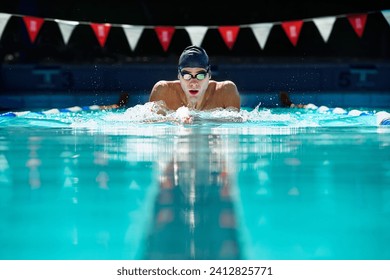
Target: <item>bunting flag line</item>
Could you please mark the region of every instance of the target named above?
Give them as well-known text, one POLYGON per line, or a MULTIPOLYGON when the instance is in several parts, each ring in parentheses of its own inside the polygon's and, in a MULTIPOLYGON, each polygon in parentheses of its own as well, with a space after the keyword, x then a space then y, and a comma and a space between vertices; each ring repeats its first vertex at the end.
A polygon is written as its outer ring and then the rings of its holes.
POLYGON ((208 27, 204 26, 186 26, 185 29, 189 35, 192 45, 195 45, 200 47, 204 37, 208 29, 208 27))
POLYGON ((359 14, 357 15, 348 15, 347 18, 356 33, 359 37, 362 37, 365 27, 367 16, 367 14, 359 14))
POLYGON ((167 51, 175 31, 175 27, 169 26, 156 26, 155 29, 155 31, 159 40, 161 45, 162 45, 164 51, 167 51))
POLYGON ((23 16, 23 20, 25 24, 31 42, 34 43, 37 36, 44 22, 44 19, 42 18, 27 16, 23 16))
POLYGON ((251 25, 252 29, 252 31, 254 34, 258 43, 259 43, 261 49, 265 49, 264 48, 270 32, 273 26, 273 24, 271 23, 261 23, 259 24, 253 24, 251 25))
POLYGON ((317 18, 313 19, 313 21, 320 33, 325 43, 327 42, 333 29, 333 26, 336 20, 336 18, 334 17, 325 17, 321 18, 317 18))
POLYGON ((111 24, 107 23, 91 23, 90 25, 94 32, 99 43, 101 47, 104 47, 111 28, 111 24))
POLYGON ((55 19, 55 23, 56 21, 58 25, 65 45, 67 44, 74 29, 79 23, 80 22, 71 21, 67 21, 63 20, 55 19))
POLYGON ((1 39, 4 29, 7 24, 9 19, 11 16, 10 14, 0 13, 0 39, 1 39))
POLYGON ((218 29, 221 36, 227 46, 230 50, 232 49, 236 41, 240 28, 240 26, 219 26, 218 29))
POLYGON ((390 25, 390 10, 385 10, 380 12, 382 13, 382 14, 386 20, 389 25, 390 25))
POLYGON ((134 51, 143 32, 144 28, 143 26, 125 25, 122 26, 127 39, 130 47, 132 51, 134 51))
POLYGON ((296 46, 298 41, 301 29, 303 24, 303 20, 299 20, 295 21, 290 21, 282 22, 282 27, 293 46, 296 46))
POLYGON ((381 14, 390 26, 390 10, 383 10, 356 14, 348 14, 297 20, 291 21, 256 23, 243 25, 227 26, 150 26, 107 23, 99 23, 75 21, 71 21, 59 19, 52 19, 5 13, 0 13, 0 40, 4 32, 11 17, 22 17, 31 43, 34 43, 45 21, 53 21, 57 23, 64 43, 68 43, 76 26, 81 25, 89 25, 92 29, 100 46, 104 47, 112 27, 118 27, 122 28, 126 36, 130 49, 134 51, 145 29, 154 29, 163 50, 167 53, 176 29, 185 29, 193 45, 201 46, 204 38, 209 29, 218 29, 220 35, 229 50, 233 49, 239 33, 242 28, 250 28, 252 31, 261 49, 264 49, 271 31, 276 24, 281 26, 290 42, 295 47, 298 43, 302 26, 305 22, 312 21, 315 25, 325 43, 327 43, 332 32, 337 18, 347 18, 353 30, 360 39, 363 36, 368 16, 368 14, 376 13, 381 14))

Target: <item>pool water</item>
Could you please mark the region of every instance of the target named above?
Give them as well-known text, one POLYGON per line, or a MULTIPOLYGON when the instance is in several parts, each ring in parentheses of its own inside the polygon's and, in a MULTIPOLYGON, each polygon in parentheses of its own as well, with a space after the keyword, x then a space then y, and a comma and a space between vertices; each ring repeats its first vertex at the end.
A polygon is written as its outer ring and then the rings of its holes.
POLYGON ((379 126, 375 113, 357 115, 302 109, 244 109, 239 113, 221 111, 198 113, 192 124, 181 124, 169 118, 151 114, 146 106, 136 106, 126 110, 65 112, 46 114, 32 112, 14 117, 0 116, 0 259, 63 259, 276 259, 291 260, 314 259, 390 259, 390 126, 379 126))

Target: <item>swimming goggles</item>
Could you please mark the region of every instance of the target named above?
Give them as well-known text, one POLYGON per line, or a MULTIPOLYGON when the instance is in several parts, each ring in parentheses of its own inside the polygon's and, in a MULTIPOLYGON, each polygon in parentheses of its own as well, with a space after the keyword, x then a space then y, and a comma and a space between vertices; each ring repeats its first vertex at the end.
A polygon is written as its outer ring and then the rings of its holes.
POLYGON ((179 71, 180 75, 184 78, 183 79, 188 81, 192 79, 191 78, 199 80, 204 80, 206 78, 208 71, 202 71, 194 75, 185 71, 179 71))

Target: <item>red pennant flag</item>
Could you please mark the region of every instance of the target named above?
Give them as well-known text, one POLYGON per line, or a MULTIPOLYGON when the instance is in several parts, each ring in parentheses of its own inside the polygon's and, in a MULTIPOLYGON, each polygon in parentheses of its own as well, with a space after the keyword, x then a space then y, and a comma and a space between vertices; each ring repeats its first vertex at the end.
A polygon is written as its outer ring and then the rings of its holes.
POLYGON ((295 47, 298 41, 301 29, 303 24, 303 20, 298 20, 296 21, 292 21, 284 22, 283 21, 281 25, 290 41, 295 47))
POLYGON ((367 14, 359 14, 357 15, 347 15, 347 17, 354 30, 359 37, 362 37, 364 31, 367 18, 367 14))
POLYGON ((239 32, 240 28, 239 26, 221 26, 219 27, 218 28, 219 32, 225 43, 230 50, 232 49, 236 41, 237 36, 239 32))
POLYGON ((94 32, 101 47, 104 47, 105 44, 111 27, 111 24, 107 23, 102 24, 98 23, 91 23, 90 25, 94 32))
POLYGON ((162 45, 164 51, 167 51, 171 42, 171 40, 175 31, 175 27, 167 26, 156 26, 155 29, 155 31, 159 40, 161 45, 162 45))
POLYGON ((37 36, 41 28, 43 23, 44 23, 44 19, 42 18, 33 17, 27 16, 23 16, 23 20, 27 29, 29 37, 31 42, 34 43, 37 36))

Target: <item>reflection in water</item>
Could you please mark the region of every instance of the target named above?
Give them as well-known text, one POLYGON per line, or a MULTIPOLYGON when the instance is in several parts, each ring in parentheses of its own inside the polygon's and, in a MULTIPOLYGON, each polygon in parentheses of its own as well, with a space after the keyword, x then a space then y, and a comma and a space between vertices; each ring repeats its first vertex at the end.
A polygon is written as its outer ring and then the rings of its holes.
MULTIPOLYGON (((212 129, 197 127, 188 128, 175 126, 171 131, 169 127, 160 134, 148 136, 144 131, 138 135, 93 134, 87 131, 23 129, 17 129, 13 133, 2 134, 0 138, 0 248, 0 259, 236 259, 241 257, 238 248, 231 196, 230 173, 233 168, 229 160, 230 152, 235 149, 233 138, 213 134, 212 129)), ((153 127, 153 132, 158 131, 158 127, 153 127)))
POLYGON ((93 134, 82 132, 75 133, 71 130, 43 130, 16 129, 0 135, 0 249, 0 259, 136 259, 142 257, 149 222, 152 218, 152 208, 156 194, 157 186, 154 162, 150 155, 154 149, 145 149, 137 154, 138 144, 148 142, 137 137, 133 137, 93 134))
POLYGON ((245 147, 247 151, 241 149, 238 158, 237 178, 239 211, 236 213, 239 231, 246 234, 239 245, 245 258, 256 259, 390 259, 390 247, 383 245, 388 243, 390 228, 389 194, 390 188, 389 172, 390 160, 390 134, 364 133, 360 130, 332 129, 331 131, 318 129, 315 134, 277 135, 271 136, 247 135, 240 138, 240 147, 245 147))
POLYGON ((110 133, 97 133, 86 130, 9 128, 0 132, 0 259, 359 259, 388 259, 390 255, 388 240, 390 229, 390 131, 373 128, 294 128, 276 127, 270 128, 249 124, 242 126, 215 124, 186 126, 158 125, 127 126, 122 132, 110 129, 110 133))
POLYGON ((240 254, 237 243, 236 223, 233 210, 230 173, 233 167, 229 165, 229 153, 234 147, 229 147, 227 138, 216 135, 196 132, 196 128, 183 128, 183 133, 169 142, 162 142, 159 151, 165 150, 166 154, 164 159, 160 158, 160 190, 156 201, 153 225, 146 252, 146 259, 240 259, 240 254))

